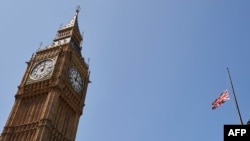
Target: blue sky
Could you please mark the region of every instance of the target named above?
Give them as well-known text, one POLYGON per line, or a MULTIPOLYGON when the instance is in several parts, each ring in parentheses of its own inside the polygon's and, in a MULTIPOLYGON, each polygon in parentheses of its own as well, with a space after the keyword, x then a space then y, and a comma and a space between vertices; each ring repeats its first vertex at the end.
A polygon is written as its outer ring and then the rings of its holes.
POLYGON ((69 22, 75 13, 75 7, 80 4, 79 23, 80 30, 84 32, 84 38, 82 54, 86 59, 90 57, 91 83, 88 88, 87 97, 85 103, 84 113, 80 120, 76 140, 104 141, 164 141, 168 140, 175 141, 185 140, 190 141, 223 141, 223 124, 240 124, 234 103, 232 92, 226 68, 229 67, 244 123, 250 118, 250 113, 248 108, 250 96, 248 91, 250 78, 249 54, 250 50, 250 8, 250 1, 246 0, 237 1, 231 0, 119 0, 82 0, 27 1, 2 0, 0 6, 0 30, 1 46, 0 59, 2 63, 0 71, 0 130, 2 131, 14 102, 14 97, 26 68, 25 61, 29 60, 32 54, 38 49, 40 42, 43 42, 44 46, 50 44, 54 38, 59 27, 69 22), (228 89, 231 99, 215 110, 211 110, 211 103, 224 89, 228 89))

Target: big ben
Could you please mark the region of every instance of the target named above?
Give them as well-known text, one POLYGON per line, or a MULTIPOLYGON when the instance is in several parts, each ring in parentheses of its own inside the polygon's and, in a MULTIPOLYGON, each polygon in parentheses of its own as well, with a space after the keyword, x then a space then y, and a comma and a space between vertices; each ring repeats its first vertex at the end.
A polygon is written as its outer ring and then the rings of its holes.
POLYGON ((57 32, 56 36, 51 44, 38 49, 31 57, 27 63, 27 67, 16 94, 15 97, 15 101, 0 138, 0 141, 74 141, 76 136, 79 119, 82 114, 85 103, 86 94, 89 81, 89 67, 81 53, 82 47, 81 43, 83 39, 78 26, 78 16, 80 8, 78 7, 75 14, 68 24, 59 28, 57 32))

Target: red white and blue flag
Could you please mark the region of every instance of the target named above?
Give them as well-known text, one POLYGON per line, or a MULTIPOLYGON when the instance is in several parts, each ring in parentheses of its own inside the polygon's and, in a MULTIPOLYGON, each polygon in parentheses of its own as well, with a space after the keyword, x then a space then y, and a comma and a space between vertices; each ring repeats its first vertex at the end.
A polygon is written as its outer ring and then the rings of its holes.
POLYGON ((217 99, 212 102, 212 110, 214 110, 222 104, 228 100, 229 100, 229 95, 227 90, 224 90, 217 99))

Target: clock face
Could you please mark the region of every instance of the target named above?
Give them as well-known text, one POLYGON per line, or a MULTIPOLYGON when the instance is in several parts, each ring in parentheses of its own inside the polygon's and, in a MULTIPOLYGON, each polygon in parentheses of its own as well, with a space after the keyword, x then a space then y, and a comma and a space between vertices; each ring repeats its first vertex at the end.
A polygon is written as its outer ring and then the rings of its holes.
POLYGON ((30 76, 31 79, 36 80, 43 78, 49 74, 51 71, 52 73, 52 71, 54 67, 54 61, 50 59, 45 59, 47 60, 44 60, 38 63, 32 70, 30 76))
POLYGON ((69 71, 69 76, 70 82, 74 90, 79 93, 80 92, 82 91, 83 87, 83 80, 80 73, 79 72, 75 67, 71 67, 69 71))

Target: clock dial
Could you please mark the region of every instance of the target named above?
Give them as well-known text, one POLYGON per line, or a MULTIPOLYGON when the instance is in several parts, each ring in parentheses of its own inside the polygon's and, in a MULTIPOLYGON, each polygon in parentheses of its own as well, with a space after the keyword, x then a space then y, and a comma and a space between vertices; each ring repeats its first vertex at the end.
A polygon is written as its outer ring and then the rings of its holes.
POLYGON ((72 67, 71 67, 69 71, 69 77, 71 85, 75 91, 79 93, 80 92, 82 91, 83 84, 83 80, 80 73, 79 72, 76 68, 72 67))
POLYGON ((31 79, 37 80, 43 78, 49 74, 51 71, 52 73, 52 71, 54 67, 54 61, 50 59, 46 59, 48 60, 44 60, 38 63, 32 70, 30 76, 31 79))

